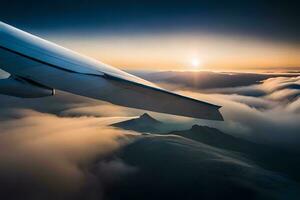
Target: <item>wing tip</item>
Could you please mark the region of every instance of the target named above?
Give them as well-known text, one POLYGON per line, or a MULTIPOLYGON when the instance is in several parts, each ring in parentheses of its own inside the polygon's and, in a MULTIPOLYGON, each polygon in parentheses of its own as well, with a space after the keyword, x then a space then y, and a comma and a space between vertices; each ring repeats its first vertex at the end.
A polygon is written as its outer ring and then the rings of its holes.
POLYGON ((223 106, 218 106, 217 112, 217 116, 216 121, 225 121, 224 118, 219 109, 223 106))
POLYGON ((224 118, 219 109, 223 106, 219 106, 215 105, 217 107, 214 109, 209 111, 209 112, 210 113, 205 116, 200 116, 199 119, 215 120, 216 121, 225 121, 224 118))

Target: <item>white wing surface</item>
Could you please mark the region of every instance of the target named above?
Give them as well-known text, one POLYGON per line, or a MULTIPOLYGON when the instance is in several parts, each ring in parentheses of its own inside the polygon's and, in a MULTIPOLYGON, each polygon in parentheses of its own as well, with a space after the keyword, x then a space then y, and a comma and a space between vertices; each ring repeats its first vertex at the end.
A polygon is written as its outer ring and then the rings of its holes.
MULTIPOLYGON (((27 89, 32 85, 43 89, 43 92, 52 91, 56 89, 96 99, 107 101, 117 105, 176 115, 213 120, 223 120, 222 116, 219 111, 220 106, 201 101, 170 92, 159 87, 152 83, 118 69, 82 55, 20 30, 4 23, 0 22, 0 68, 11 74, 13 78, 8 81, 0 81, 0 93, 7 85, 1 85, 2 82, 8 85, 15 85, 14 80, 19 81, 18 86, 20 85, 20 79, 24 83, 26 83, 27 91, 38 91, 35 89, 27 89)), ((13 87, 12 94, 16 97, 21 87, 13 87)), ((38 97, 43 95, 38 95, 26 93, 27 96, 38 97)), ((2 93, 8 94, 10 89, 6 88, 5 92, 2 93)))

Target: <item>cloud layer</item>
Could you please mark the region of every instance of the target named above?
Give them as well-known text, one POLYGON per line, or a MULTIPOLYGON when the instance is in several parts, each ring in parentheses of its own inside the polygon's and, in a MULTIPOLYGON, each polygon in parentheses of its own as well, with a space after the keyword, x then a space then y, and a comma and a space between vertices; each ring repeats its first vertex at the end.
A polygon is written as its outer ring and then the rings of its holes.
MULTIPOLYGON (((112 128, 110 124, 121 121, 142 113, 143 111, 115 106, 106 103, 60 92, 55 97, 39 99, 20 99, 12 97, 0 96, 0 197, 4 199, 110 199, 126 198, 131 199, 134 194, 141 198, 155 197, 147 194, 149 192, 174 197, 179 197, 186 192, 197 197, 201 194, 212 199, 216 188, 223 195, 233 198, 245 197, 245 193, 250 194, 248 199, 259 198, 280 197, 282 193, 291 195, 291 199, 299 197, 296 191, 298 187, 296 183, 274 172, 268 171, 239 155, 178 137, 172 136, 165 137, 157 135, 150 137, 112 128), (139 188, 141 192, 133 192, 133 188, 139 188), (227 191, 236 191, 231 196, 227 191), (199 184, 204 191, 199 190, 199 184), (180 189, 173 190, 180 185, 180 189)), ((167 121, 172 129, 178 130, 188 128, 195 123, 217 127, 227 133, 248 139, 257 142, 299 152, 300 108, 299 86, 300 76, 286 77, 270 77, 245 85, 241 83, 234 87, 192 88, 172 83, 165 82, 177 92, 224 106, 221 111, 225 118, 224 122, 207 121, 155 113, 150 114, 161 120, 167 121)))
POLYGON ((298 149, 300 138, 299 132, 300 128, 299 122, 300 120, 300 87, 300 76, 293 77, 279 77, 269 78, 258 83, 247 86, 218 88, 201 90, 190 89, 178 87, 176 91, 180 93, 217 104, 222 106, 221 111, 225 118, 225 122, 219 123, 200 120, 193 120, 177 118, 177 120, 181 120, 185 123, 189 122, 194 123, 206 124, 220 128, 229 133, 233 133, 246 138, 262 143, 267 143, 282 146, 282 147, 298 149))
MULTIPOLYGON (((100 118, 90 117, 68 118, 59 117, 55 115, 42 113, 36 111, 24 109, 14 109, 6 112, 6 116, 9 113, 11 117, 16 117, 13 119, 0 121, 0 181, 1 187, 0 198, 42 199, 73 198, 77 195, 82 193, 94 175, 87 170, 96 162, 97 168, 97 185, 105 185, 106 188, 115 181, 114 175, 119 178, 120 174, 127 173, 127 166, 121 160, 103 161, 105 159, 130 140, 134 134, 110 128, 106 125, 121 120, 116 118, 100 118)), ((98 187, 95 195, 100 197, 104 195, 104 187, 98 187)))

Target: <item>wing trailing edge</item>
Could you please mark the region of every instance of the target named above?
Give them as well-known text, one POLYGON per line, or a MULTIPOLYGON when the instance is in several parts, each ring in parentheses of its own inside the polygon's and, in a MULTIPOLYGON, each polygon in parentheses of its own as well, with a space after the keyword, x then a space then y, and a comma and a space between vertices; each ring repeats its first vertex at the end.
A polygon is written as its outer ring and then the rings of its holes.
POLYGON ((16 97, 27 98, 36 98, 52 96, 56 93, 54 89, 43 86, 30 80, 26 80, 23 78, 11 76, 9 77, 4 79, 0 79, 0 94, 2 94, 16 97))
POLYGON ((203 119, 223 121, 223 118, 219 110, 221 106, 216 105, 205 102, 168 91, 163 89, 145 85, 138 83, 111 76, 112 75, 105 75, 104 77, 111 83, 115 86, 119 88, 118 93, 114 94, 111 94, 112 99, 110 100, 115 104, 134 108, 143 109, 163 113, 183 116, 203 119))

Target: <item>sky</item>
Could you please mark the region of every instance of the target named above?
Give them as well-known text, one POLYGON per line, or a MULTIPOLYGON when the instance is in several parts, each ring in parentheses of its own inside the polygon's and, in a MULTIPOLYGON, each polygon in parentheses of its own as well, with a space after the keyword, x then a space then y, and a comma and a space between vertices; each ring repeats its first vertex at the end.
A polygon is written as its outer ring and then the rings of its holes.
POLYGON ((67 0, 39 1, 35 0, 21 1, 12 0, 1 3, 0 12, 0 20, 59 44, 117 67, 128 70, 218 70, 222 71, 241 70, 255 71, 260 70, 273 70, 279 71, 300 69, 300 17, 298 13, 299 3, 295 1, 261 1, 257 0, 249 1, 197 1, 190 0, 182 1, 175 0, 171 1, 125 1, 67 0))

